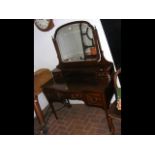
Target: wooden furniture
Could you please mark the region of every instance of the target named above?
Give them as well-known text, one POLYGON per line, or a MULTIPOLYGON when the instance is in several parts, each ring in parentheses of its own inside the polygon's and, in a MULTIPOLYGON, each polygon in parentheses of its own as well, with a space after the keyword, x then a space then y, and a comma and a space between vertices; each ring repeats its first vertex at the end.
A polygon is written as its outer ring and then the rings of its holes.
POLYGON ((45 124, 45 121, 43 113, 39 104, 38 97, 37 95, 34 95, 34 109, 39 122, 42 128, 45 124))
POLYGON ((43 90, 50 103, 54 102, 52 101, 57 101, 64 102, 65 99, 76 99, 83 100, 86 104, 91 106, 91 105, 100 107, 106 110, 107 109, 109 104, 107 104, 108 97, 106 96, 108 95, 106 91, 108 86, 109 85, 105 85, 103 86, 99 84, 97 84, 93 85, 85 83, 70 83, 68 84, 64 82, 65 83, 57 83, 51 80, 43 86, 44 88, 43 90))
POLYGON ((121 120, 121 88, 118 88, 117 83, 117 78, 118 76, 121 72, 121 67, 114 75, 114 83, 115 93, 116 99, 114 103, 110 106, 108 113, 108 119, 109 129, 113 135, 114 133, 115 135, 115 128, 113 123, 113 119, 116 119, 121 120))
POLYGON ((76 22, 68 23, 58 28, 55 33, 53 40, 58 57, 59 63, 54 70, 52 70, 54 80, 47 83, 42 87, 43 91, 50 102, 58 101, 62 101, 70 99, 77 99, 82 100, 88 105, 92 106, 96 106, 104 109, 107 115, 107 110, 109 106, 110 100, 114 92, 112 76, 114 71, 112 63, 107 61, 104 57, 99 40, 97 30, 89 23, 85 21, 78 21, 76 22))
POLYGON ((116 119, 121 121, 121 111, 117 109, 117 102, 115 101, 110 107, 108 113, 108 119, 109 129, 112 134, 115 134, 115 128, 113 123, 113 119, 116 119))
MULTIPOLYGON (((41 86, 50 80, 52 80, 52 75, 50 70, 46 69, 41 69, 37 71, 34 74, 34 109, 39 122, 41 125, 42 128, 45 124, 45 119, 42 111, 40 107, 38 99, 38 95, 42 92, 42 90, 41 86)), ((51 103, 51 107, 54 113, 56 118, 57 118, 57 117, 56 113, 53 106, 51 103)))

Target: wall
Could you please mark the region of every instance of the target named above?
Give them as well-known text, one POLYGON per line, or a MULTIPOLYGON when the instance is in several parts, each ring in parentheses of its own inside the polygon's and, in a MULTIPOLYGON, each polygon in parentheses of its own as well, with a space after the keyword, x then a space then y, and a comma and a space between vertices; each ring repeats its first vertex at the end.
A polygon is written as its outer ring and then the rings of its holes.
MULTIPOLYGON (((55 27, 51 30, 47 32, 43 32, 37 29, 35 25, 34 26, 34 71, 35 71, 41 68, 47 68, 51 70, 55 68, 58 63, 58 61, 56 53, 52 40, 52 38, 54 35, 55 30, 60 26, 66 23, 78 20, 82 20, 80 19, 75 19, 77 20, 71 19, 54 19, 54 23, 55 27)), ((104 55, 107 60, 113 62, 113 61, 109 48, 101 23, 99 19, 81 19, 87 21, 97 28, 101 44, 104 55)), ((45 97, 43 93, 42 93, 37 97, 39 98, 39 102, 41 106, 42 110, 43 109, 48 105, 48 102, 45 97)), ((84 103, 81 101, 73 101, 70 103, 84 103)))

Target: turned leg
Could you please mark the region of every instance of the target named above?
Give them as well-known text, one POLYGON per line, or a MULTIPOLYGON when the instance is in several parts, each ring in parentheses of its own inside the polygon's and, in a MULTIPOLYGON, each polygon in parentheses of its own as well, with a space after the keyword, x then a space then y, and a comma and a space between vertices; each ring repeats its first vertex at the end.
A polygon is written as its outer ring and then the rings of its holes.
POLYGON ((116 133, 115 132, 115 130, 112 117, 110 116, 109 115, 107 108, 105 111, 106 113, 106 117, 109 129, 112 134, 116 133))
POLYGON ((107 119, 108 123, 109 129, 112 134, 115 134, 115 130, 113 122, 113 120, 109 115, 107 119))

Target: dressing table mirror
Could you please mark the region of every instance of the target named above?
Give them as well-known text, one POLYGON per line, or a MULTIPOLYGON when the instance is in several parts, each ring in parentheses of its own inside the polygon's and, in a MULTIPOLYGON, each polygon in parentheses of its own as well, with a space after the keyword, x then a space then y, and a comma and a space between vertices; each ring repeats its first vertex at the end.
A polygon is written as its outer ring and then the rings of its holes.
POLYGON ((57 31, 56 36, 56 40, 60 51, 61 61, 65 63, 70 62, 79 62, 90 61, 94 61, 98 59, 97 51, 96 50, 94 37, 93 32, 93 30, 91 26, 84 22, 79 22, 81 23, 77 23, 69 24, 63 27, 57 31))
POLYGON ((56 50, 59 63, 53 71, 52 69, 53 79, 43 86, 43 90, 51 105, 54 101, 62 101, 71 99, 74 100, 83 100, 87 105, 92 106, 96 106, 104 109, 106 113, 109 106, 110 100, 112 96, 114 91, 112 79, 112 76, 114 72, 113 64, 105 59, 101 47, 97 30, 96 28, 86 21, 76 21, 63 25, 56 29, 54 36, 52 39, 56 50))

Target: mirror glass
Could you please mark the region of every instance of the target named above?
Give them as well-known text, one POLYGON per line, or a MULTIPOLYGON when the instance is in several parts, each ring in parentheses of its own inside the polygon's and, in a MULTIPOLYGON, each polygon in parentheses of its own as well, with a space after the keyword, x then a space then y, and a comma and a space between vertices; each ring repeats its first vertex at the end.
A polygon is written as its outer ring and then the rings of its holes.
POLYGON ((58 30, 58 31, 56 35, 56 39, 60 53, 62 61, 65 62, 85 61, 90 61, 98 59, 97 58, 97 51, 95 47, 93 32, 92 28, 86 23, 82 22, 78 23, 74 23, 64 26, 58 30))

